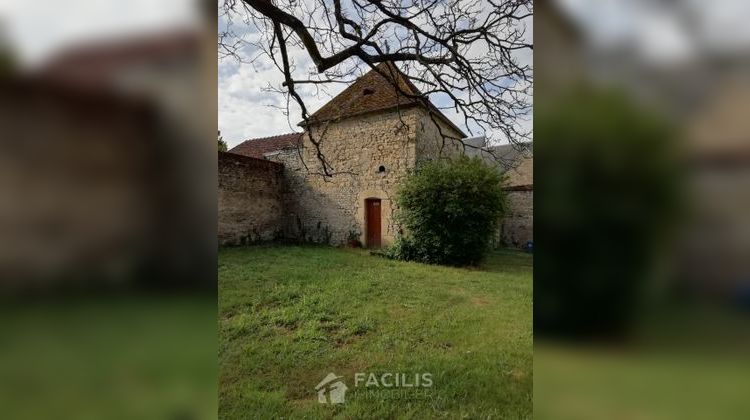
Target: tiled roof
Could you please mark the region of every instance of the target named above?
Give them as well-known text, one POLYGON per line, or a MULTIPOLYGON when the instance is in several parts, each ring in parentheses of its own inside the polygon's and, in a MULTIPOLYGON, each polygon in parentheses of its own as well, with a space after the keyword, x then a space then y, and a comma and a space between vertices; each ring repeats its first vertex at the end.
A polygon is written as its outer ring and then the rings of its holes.
MULTIPOLYGON (((397 92, 394 86, 380 73, 393 76, 398 82, 400 89, 410 95, 422 95, 415 85, 391 63, 384 63, 377 66, 381 73, 371 70, 327 103, 311 116, 312 122, 320 122, 378 111, 388 110, 396 107, 407 107, 419 105, 419 101, 397 92)), ((303 133, 290 133, 271 137, 249 139, 228 151, 233 153, 262 159, 264 154, 292 147, 297 147, 300 143, 303 133)), ((462 133, 455 125, 436 108, 430 105, 433 111, 447 123, 462 133)))
MULTIPOLYGON (((361 114, 401 106, 407 107, 417 104, 417 100, 400 94, 388 79, 372 69, 310 116, 312 121, 319 122, 361 114)), ((377 66, 378 70, 399 81, 399 88, 410 95, 421 95, 418 89, 404 77, 400 71, 393 65, 388 63, 384 63, 377 66)))
POLYGON ((288 148, 297 147, 300 143, 303 133, 289 133, 286 134, 268 137, 249 139, 228 150, 227 152, 256 158, 263 158, 264 154, 288 148))
MULTIPOLYGON (((419 90, 393 63, 385 62, 376 66, 379 71, 371 70, 357 80, 350 86, 324 105, 310 117, 312 122, 316 123, 378 111, 382 111, 398 107, 408 107, 420 105, 420 100, 407 96, 410 95, 419 96, 423 95, 419 90), (399 90, 392 84, 393 79, 397 82, 399 90), (407 95, 402 94, 401 91, 405 92, 407 95)), ((429 107, 443 120, 463 135, 462 131, 457 127, 435 107, 430 102, 429 107)))
POLYGON ((498 145, 489 147, 490 150, 495 158, 505 161, 512 162, 517 162, 525 158, 530 157, 533 152, 533 142, 522 142, 524 143, 498 145))

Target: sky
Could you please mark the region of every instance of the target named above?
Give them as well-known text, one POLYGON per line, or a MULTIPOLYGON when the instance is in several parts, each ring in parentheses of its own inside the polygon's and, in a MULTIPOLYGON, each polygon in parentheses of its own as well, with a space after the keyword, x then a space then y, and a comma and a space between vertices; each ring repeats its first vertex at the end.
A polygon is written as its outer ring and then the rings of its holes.
MULTIPOLYGON (((79 43, 89 43, 101 40, 159 31, 194 24, 197 20, 196 0, 129 0, 125 2, 114 0, 67 0, 63 2, 48 0, 0 0, 0 35, 13 47, 23 67, 35 67, 61 48, 79 43)), ((257 62, 255 66, 241 65, 230 58, 218 62, 219 78, 218 82, 219 110, 218 121, 223 137, 230 147, 248 138, 274 135, 300 130, 297 124, 301 118, 298 108, 292 106, 292 116, 288 119, 278 107, 283 105, 283 95, 264 90, 269 85, 280 86, 282 74, 268 62, 257 62)), ((346 87, 340 84, 334 84, 328 88, 328 92, 318 97, 308 94, 305 98, 307 104, 313 112, 346 87)), ((291 51, 301 68, 310 65, 309 59, 303 51, 291 51)), ((446 111, 449 118, 459 121, 456 115, 446 111)), ((438 99, 437 105, 443 105, 438 99)))
MULTIPOLYGON (((218 61, 218 123, 223 138, 230 148, 249 138, 272 136, 302 130, 296 124, 302 120, 299 108, 293 102, 290 107, 291 112, 289 118, 284 114, 285 103, 283 94, 267 91, 268 86, 280 86, 283 81, 282 73, 266 59, 257 61, 253 64, 240 64, 236 59, 229 57, 218 61)), ((340 84, 334 84, 326 95, 320 95, 320 99, 313 95, 305 95, 305 103, 312 113, 346 87, 340 84)), ((312 63, 304 54, 294 53, 298 67, 306 67, 312 63)))

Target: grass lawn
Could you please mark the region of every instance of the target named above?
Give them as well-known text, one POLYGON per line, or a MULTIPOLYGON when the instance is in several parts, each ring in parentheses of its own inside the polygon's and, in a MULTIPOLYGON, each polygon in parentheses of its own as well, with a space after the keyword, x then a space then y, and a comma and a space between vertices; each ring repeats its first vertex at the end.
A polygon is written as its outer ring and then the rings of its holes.
POLYGON ((532 409, 532 256, 510 250, 492 253, 480 269, 460 269, 392 261, 357 250, 316 247, 263 247, 223 249, 219 254, 219 413, 221 418, 531 418, 532 409), (429 388, 379 388, 355 386, 354 374, 358 372, 369 374, 402 373, 413 379, 415 374, 431 373, 433 386, 429 388), (340 376, 349 388, 344 405, 319 404, 315 387, 330 371, 340 376))

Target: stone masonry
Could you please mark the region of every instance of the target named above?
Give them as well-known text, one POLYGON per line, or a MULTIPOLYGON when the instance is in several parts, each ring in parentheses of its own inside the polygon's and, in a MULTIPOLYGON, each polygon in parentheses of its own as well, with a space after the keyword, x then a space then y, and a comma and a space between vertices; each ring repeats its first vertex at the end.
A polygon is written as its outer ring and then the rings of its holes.
POLYGON ((525 247, 528 242, 533 240, 533 190, 521 189, 517 190, 511 189, 507 191, 507 198, 508 210, 501 223, 501 231, 500 240, 503 245, 521 248, 525 247))
POLYGON ((219 208, 218 237, 220 245, 237 245, 276 239, 283 237, 283 166, 275 162, 228 153, 219 152, 219 168, 218 177, 219 187, 218 204, 219 208))
POLYGON ((507 211, 501 223, 500 243, 506 246, 522 248, 526 246, 528 242, 533 241, 533 160, 530 154, 521 154, 514 159, 515 165, 504 172, 506 175, 507 211))
MULTIPOLYGON (((395 110, 349 118, 312 127, 309 131, 315 140, 322 139, 321 148, 334 172, 333 176, 327 177, 322 175, 322 165, 316 156, 308 134, 304 138, 304 143, 300 153, 296 148, 267 156, 267 158, 284 164, 287 187, 287 235, 313 242, 329 243, 337 245, 353 240, 365 243, 364 231, 365 217, 364 204, 366 199, 376 198, 381 200, 382 234, 382 243, 385 247, 394 240, 398 232, 393 217, 394 207, 392 201, 399 183, 424 155, 438 153, 438 142, 429 136, 436 132, 426 110, 414 107, 403 111, 395 110)), ((460 136, 453 128, 443 128, 451 131, 451 135, 460 136)))
MULTIPOLYGON (((229 151, 254 157, 253 162, 226 157, 220 158, 220 242, 228 244, 250 242, 281 237, 292 240, 340 245, 356 241, 367 246, 365 204, 368 199, 380 199, 381 230, 381 246, 389 246, 398 235, 398 227, 395 223, 393 198, 402 179, 421 162, 457 154, 462 151, 461 143, 442 137, 465 138, 464 134, 439 112, 407 99, 394 97, 393 88, 380 74, 369 72, 315 113, 301 136, 292 134, 247 141, 229 151), (318 142, 331 174, 326 175, 313 142, 318 142), (260 165, 264 158, 267 166, 260 165)), ((531 200, 527 190, 509 193, 512 213, 503 227, 502 239, 521 246, 531 237, 530 208, 531 200), (518 235, 511 233, 514 225, 525 232, 518 235)), ((416 88, 405 80, 400 80, 401 87, 416 93, 416 88)))

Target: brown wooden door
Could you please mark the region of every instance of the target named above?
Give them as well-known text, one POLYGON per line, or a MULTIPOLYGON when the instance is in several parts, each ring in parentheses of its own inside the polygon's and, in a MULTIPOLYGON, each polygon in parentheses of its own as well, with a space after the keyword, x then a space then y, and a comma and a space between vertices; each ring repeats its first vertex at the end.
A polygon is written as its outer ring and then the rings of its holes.
POLYGON ((366 199, 366 246, 370 248, 381 248, 381 199, 366 199))

